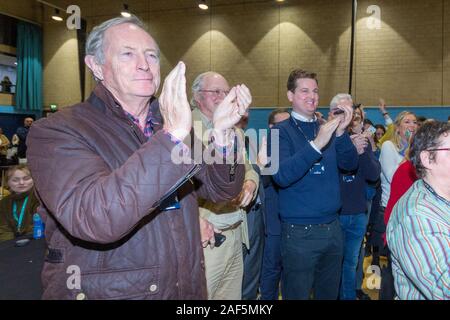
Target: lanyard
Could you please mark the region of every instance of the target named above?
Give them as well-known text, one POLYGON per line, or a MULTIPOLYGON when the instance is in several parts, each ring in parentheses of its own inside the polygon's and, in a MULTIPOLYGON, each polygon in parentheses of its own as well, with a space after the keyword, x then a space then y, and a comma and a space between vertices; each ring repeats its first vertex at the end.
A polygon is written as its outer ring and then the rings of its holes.
POLYGON ((17 223, 17 231, 20 232, 20 230, 22 223, 28 199, 28 195, 24 200, 20 213, 20 215, 21 216, 17 217, 17 205, 15 201, 13 203, 13 216, 14 218, 17 223))
POLYGON ((311 140, 309 140, 304 132, 300 126, 297 121, 292 115, 291 118, 294 122, 296 126, 302 134, 307 142, 314 140, 317 134, 317 127, 318 129, 317 121, 314 122, 314 134, 311 140))
POLYGON ((424 185, 428 190, 429 191, 437 198, 442 201, 448 206, 450 206, 450 201, 449 201, 438 194, 437 193, 430 185, 423 180, 424 185))

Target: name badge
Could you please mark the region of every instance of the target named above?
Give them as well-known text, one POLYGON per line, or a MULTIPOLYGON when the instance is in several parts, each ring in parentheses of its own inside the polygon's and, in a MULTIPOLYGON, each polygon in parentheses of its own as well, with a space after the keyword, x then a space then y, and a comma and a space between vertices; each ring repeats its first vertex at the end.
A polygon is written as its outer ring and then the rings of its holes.
POLYGON ((314 164, 310 170, 311 174, 316 175, 320 175, 324 173, 325 172, 325 168, 323 164, 320 162, 318 162, 314 164))
POLYGON ((343 176, 343 181, 347 183, 353 182, 355 179, 355 175, 345 175, 347 176, 343 176))
POLYGON ((175 197, 173 202, 168 206, 161 211, 167 211, 180 209, 180 204, 177 197, 175 197))

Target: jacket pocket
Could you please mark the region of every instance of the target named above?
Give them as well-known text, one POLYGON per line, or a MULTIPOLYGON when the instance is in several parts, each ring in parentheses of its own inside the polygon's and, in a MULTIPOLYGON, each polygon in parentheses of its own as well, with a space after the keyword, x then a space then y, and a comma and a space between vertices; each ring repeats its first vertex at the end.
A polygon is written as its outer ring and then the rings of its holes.
POLYGON ((136 269, 109 270, 100 272, 92 272, 81 274, 81 292, 86 299, 132 299, 134 298, 139 299, 154 298, 160 292, 159 266, 136 269))

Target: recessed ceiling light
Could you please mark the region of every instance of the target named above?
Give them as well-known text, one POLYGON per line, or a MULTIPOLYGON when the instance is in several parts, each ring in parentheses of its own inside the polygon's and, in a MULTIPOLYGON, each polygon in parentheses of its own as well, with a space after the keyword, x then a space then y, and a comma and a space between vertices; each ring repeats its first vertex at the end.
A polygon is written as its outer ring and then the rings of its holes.
POLYGON ((63 21, 63 19, 60 15, 60 13, 59 9, 55 9, 55 13, 52 15, 52 19, 59 22, 62 21, 63 21))
POLYGON ((124 17, 128 18, 131 17, 131 14, 128 9, 128 4, 123 4, 124 9, 121 11, 121 15, 124 17))
POLYGON ((207 10, 209 8, 205 1, 206 0, 202 0, 198 5, 199 8, 203 10, 207 10))

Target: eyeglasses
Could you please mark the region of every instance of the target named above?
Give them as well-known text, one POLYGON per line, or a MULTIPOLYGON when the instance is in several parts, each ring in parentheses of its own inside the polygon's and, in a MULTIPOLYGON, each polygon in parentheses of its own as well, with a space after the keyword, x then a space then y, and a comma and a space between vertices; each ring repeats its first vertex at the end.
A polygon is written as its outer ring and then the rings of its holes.
POLYGON ((448 148, 443 148, 431 149, 425 150, 428 151, 450 151, 450 147, 448 148))
POLYGON ((221 95, 222 93, 225 97, 226 96, 228 95, 230 91, 228 90, 214 89, 216 90, 198 90, 201 92, 208 92, 212 93, 217 96, 221 95))

